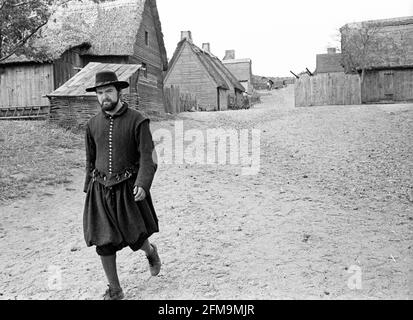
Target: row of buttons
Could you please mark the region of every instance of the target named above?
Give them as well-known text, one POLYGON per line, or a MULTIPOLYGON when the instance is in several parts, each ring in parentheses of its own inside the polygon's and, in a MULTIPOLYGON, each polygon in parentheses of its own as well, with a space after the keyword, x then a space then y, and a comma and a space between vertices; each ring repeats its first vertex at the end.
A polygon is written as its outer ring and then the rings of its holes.
POLYGON ((111 176, 113 171, 112 168, 113 165, 112 160, 112 150, 113 152, 112 143, 113 125, 113 119, 111 116, 110 120, 109 137, 109 173, 111 176))

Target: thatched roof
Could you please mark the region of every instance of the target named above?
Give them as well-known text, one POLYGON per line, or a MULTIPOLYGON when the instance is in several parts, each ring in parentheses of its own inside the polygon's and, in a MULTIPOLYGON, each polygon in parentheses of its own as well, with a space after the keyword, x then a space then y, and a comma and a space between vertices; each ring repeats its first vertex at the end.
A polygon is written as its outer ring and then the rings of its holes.
MULTIPOLYGON (((98 4, 90 0, 70 1, 66 7, 58 8, 47 24, 31 44, 33 51, 43 51, 43 61, 58 59, 64 51, 84 43, 90 44, 90 48, 85 54, 101 56, 133 56, 136 37, 142 21, 145 5, 149 6, 155 21, 156 34, 161 52, 161 57, 165 70, 167 66, 167 59, 159 17, 155 0, 116 0, 103 2, 98 4)), ((37 60, 21 56, 15 56, 5 63, 30 61, 37 60)))
POLYGON ((93 62, 88 64, 79 72, 68 81, 60 87, 51 93, 46 96, 51 97, 66 97, 91 96, 95 96, 95 92, 86 92, 85 89, 89 87, 93 87, 95 84, 95 79, 96 73, 105 70, 110 70, 116 72, 119 81, 125 81, 129 82, 131 77, 138 71, 141 65, 133 64, 119 64, 97 63, 93 62))
POLYGON ((242 92, 246 91, 245 90, 245 89, 237 79, 225 66, 220 59, 219 59, 215 56, 211 56, 212 60, 215 64, 218 70, 220 70, 230 82, 233 87, 238 90, 242 92))
POLYGON ((199 60, 218 87, 223 88, 228 90, 230 85, 239 90, 243 92, 246 90, 244 88, 235 77, 224 65, 217 57, 208 52, 201 49, 190 41, 185 38, 179 42, 172 58, 169 63, 168 72, 171 72, 176 60, 177 60, 182 48, 186 43, 199 60))
POLYGON ((404 17, 400 17, 383 19, 370 20, 355 22, 349 23, 342 27, 348 26, 352 28, 356 27, 360 27, 363 25, 386 27, 391 26, 399 26, 408 25, 413 23, 413 16, 408 16, 404 17))
POLYGON ((355 69, 361 69, 360 65, 363 65, 365 69, 406 67, 413 67, 413 16, 406 17, 367 21, 347 24, 340 28, 342 39, 342 48, 343 62, 346 72, 350 72, 355 69), (364 58, 360 58, 364 45, 367 33, 369 37, 367 53, 364 58))

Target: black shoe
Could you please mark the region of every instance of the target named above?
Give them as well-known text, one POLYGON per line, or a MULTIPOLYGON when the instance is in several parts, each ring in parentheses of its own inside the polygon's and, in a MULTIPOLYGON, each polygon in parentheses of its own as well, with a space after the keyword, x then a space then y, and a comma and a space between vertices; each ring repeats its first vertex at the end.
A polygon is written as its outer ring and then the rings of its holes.
POLYGON ((151 245, 153 249, 153 253, 149 256, 147 256, 148 262, 149 260, 149 265, 150 271, 152 276, 156 276, 160 273, 161 265, 161 261, 158 254, 156 245, 152 244, 151 245))
POLYGON ((111 288, 109 284, 108 287, 108 288, 103 296, 103 300, 123 300, 124 298, 124 294, 122 289, 116 289, 116 290, 111 288))

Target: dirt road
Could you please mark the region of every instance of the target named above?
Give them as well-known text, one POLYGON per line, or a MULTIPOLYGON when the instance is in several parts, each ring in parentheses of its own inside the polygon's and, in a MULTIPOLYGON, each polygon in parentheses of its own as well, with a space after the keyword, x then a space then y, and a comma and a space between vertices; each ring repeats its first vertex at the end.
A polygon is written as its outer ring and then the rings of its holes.
MULTIPOLYGON (((151 238, 158 246, 164 265, 159 277, 151 279, 144 253, 133 253, 127 248, 118 255, 119 273, 127 299, 404 299, 411 299, 413 284, 412 260, 413 180, 413 105, 330 106, 301 109, 293 108, 292 88, 272 92, 262 97, 263 103, 250 110, 215 113, 186 113, 181 115, 185 129, 205 129, 218 127, 261 130, 260 172, 255 176, 242 176, 239 165, 211 165, 167 164, 161 165, 154 181, 152 193, 160 221, 161 232, 151 238)), ((0 227, 0 267, 1 299, 99 299, 107 284, 94 248, 85 248, 82 231, 82 214, 84 195, 81 190, 84 176, 82 170, 74 169, 71 183, 54 188, 34 190, 31 197, 0 208, 2 220, 0 227)), ((163 129, 174 131, 175 121, 164 121, 151 124, 152 131, 163 129)), ((84 159, 83 150, 79 150, 79 158, 84 159)))

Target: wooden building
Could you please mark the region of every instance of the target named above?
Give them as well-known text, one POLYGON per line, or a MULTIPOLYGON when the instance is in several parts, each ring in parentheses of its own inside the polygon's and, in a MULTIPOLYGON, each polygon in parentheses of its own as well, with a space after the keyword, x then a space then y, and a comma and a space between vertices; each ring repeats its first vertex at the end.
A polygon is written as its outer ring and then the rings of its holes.
POLYGON ((87 44, 81 44, 66 51, 53 61, 52 57, 45 59, 31 59, 25 56, 18 56, 14 55, 0 64, 0 106, 10 107, 39 106, 49 105, 46 95, 60 86, 78 72, 82 65, 80 56, 80 52, 87 49, 91 45, 87 44))
POLYGON ((50 102, 50 121, 58 124, 64 127, 73 128, 83 127, 89 119, 101 110, 95 92, 86 92, 85 88, 94 86, 96 73, 105 70, 115 71, 120 81, 126 81, 130 84, 129 88, 122 90, 122 100, 128 102, 132 108, 137 107, 138 103, 138 92, 139 70, 142 65, 130 64, 112 64, 91 62, 62 86, 48 95, 50 102))
POLYGON ((142 73, 139 79, 138 88, 140 108, 161 112, 164 112, 163 99, 163 81, 168 65, 156 0, 116 0, 99 3, 89 0, 75 1, 68 2, 67 7, 61 8, 51 18, 38 37, 32 43, 33 51, 42 51, 42 58, 29 58, 25 56, 14 56, 0 64, 0 104, 6 106, 20 106, 42 104, 49 102, 45 95, 60 87, 90 62, 125 64, 137 64, 142 65, 142 73))
POLYGON ((229 108, 241 108, 243 103, 243 93, 245 90, 236 78, 224 65, 218 58, 211 53, 209 43, 204 43, 202 50, 192 42, 192 36, 190 31, 183 31, 181 34, 181 40, 178 44, 173 56, 169 64, 164 83, 165 87, 179 87, 180 91, 190 93, 195 95, 198 103, 198 107, 202 110, 211 111, 227 110, 229 108))
POLYGON ((361 97, 362 103, 391 103, 413 101, 413 16, 380 20, 376 20, 347 24, 340 29, 342 42, 343 65, 346 73, 359 73, 362 79, 361 84, 361 97), (358 52, 360 48, 367 53, 363 55, 358 52))
POLYGON ((316 69, 314 73, 315 74, 329 73, 344 72, 344 68, 342 64, 342 58, 341 53, 337 53, 335 48, 328 48, 326 54, 317 54, 316 57, 316 69))
POLYGON ((252 94, 253 90, 252 67, 252 60, 248 58, 242 59, 235 59, 235 50, 227 50, 224 58, 222 61, 225 66, 237 79, 245 89, 248 94, 252 94))

